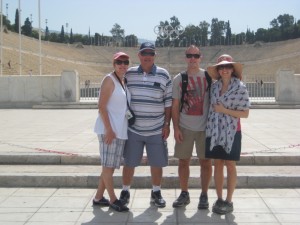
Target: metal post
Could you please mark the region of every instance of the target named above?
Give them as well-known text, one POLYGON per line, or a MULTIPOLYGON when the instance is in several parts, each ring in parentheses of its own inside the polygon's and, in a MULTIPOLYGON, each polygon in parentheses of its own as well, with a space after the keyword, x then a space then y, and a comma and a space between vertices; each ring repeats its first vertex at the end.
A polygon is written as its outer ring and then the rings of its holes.
POLYGON ((19 12, 19 63, 20 69, 19 73, 20 71, 19 75, 23 74, 22 73, 22 60, 21 45, 21 5, 20 0, 19 0, 19 4, 18 8, 19 12))
POLYGON ((40 0, 38 0, 38 9, 39 25, 39 71, 41 76, 42 74, 42 57, 41 59, 42 54, 41 39, 41 15, 40 4, 40 0))
POLYGON ((0 29, 1 40, 0 55, 0 62, 1 60, 0 64, 1 68, 0 75, 1 77, 3 72, 2 70, 3 58, 2 48, 3 50, 2 46, 3 48, 3 11, 2 4, 2 0, 1 0, 0 5, 1 3, 1 20, 0 24, 1 23, 0 27, 1 31, 0 29))

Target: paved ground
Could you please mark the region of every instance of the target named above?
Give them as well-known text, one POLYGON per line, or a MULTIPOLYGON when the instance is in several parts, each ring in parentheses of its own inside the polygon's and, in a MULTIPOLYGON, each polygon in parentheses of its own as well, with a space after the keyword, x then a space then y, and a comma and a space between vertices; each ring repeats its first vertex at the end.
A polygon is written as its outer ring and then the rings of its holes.
MULTIPOLYGON (((176 209, 172 209, 172 203, 177 195, 179 190, 165 190, 162 192, 167 202, 166 208, 159 209, 149 204, 149 190, 139 189, 131 190, 131 194, 134 196, 129 206, 131 212, 123 213, 118 213, 106 208, 93 207, 91 203, 95 190, 91 189, 53 189, 49 188, 43 189, 17 188, 0 188, 0 224, 7 225, 100 225, 155 225, 159 224, 164 225, 183 225, 210 224, 223 225, 227 224, 236 225, 296 225, 300 224, 300 189, 237 189, 234 196, 234 212, 225 216, 220 216, 211 212, 211 208, 207 210, 198 210, 197 207, 199 194, 199 190, 190 190, 191 198, 191 203, 184 208, 176 209)), ((215 194, 213 190, 209 190, 209 200, 211 206, 214 202, 215 194)), ((121 191, 117 189, 117 194, 121 191)))
MULTIPOLYGON (((226 216, 219 216, 212 213, 211 209, 202 211, 197 209, 199 194, 199 189, 191 189, 191 204, 182 209, 172 209, 172 203, 179 194, 179 190, 175 188, 168 189, 164 188, 162 193, 167 202, 166 208, 158 209, 149 204, 150 189, 131 189, 132 200, 129 206, 131 211, 127 213, 117 213, 105 208, 93 208, 91 202, 96 189, 68 188, 0 188, 0 224, 9 225, 76 225, 80 224, 85 225, 101 224, 116 225, 124 224, 131 225, 137 224, 148 225, 219 224, 231 224, 256 225, 260 224, 277 225, 292 225, 300 224, 300 188, 268 189, 237 189, 234 195, 234 213, 226 216)), ((97 115, 96 109, 84 110, 48 110, 0 109, 0 152, 1 158, 8 156, 33 155, 89 155, 93 156, 98 154, 98 142, 92 128, 97 115)), ((242 120, 243 138, 243 156, 251 155, 258 156, 268 156, 285 160, 291 160, 300 156, 300 109, 253 109, 250 113, 250 118, 242 120)), ((169 156, 173 155, 174 140, 172 134, 169 139, 169 156)), ((215 192, 212 187, 209 191, 209 201, 211 206, 215 200, 215 192)), ((2 165, 0 175, 4 172, 6 165, 2 165)), ((119 188, 115 192, 120 193, 119 188)))
MULTIPOLYGON (((45 153, 64 154, 93 155, 98 154, 98 141, 96 136, 93 132, 93 128, 97 115, 97 109, 43 110, 21 109, 0 109, 0 154, 28 154, 45 153)), ((242 124, 243 138, 242 143, 243 147, 242 152, 243 155, 255 154, 257 155, 268 154, 269 156, 276 155, 300 155, 300 109, 252 109, 248 119, 242 119, 242 124)), ((169 155, 173 155, 174 144, 173 131, 168 139, 169 155)))

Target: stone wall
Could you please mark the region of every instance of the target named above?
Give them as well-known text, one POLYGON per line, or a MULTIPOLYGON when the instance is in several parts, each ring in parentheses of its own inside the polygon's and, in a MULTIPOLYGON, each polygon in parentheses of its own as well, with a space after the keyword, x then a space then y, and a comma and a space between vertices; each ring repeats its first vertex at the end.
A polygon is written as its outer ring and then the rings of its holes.
MULTIPOLYGON (((77 71, 63 71, 61 75, 25 76, 16 75, 8 76, 0 76, 0 108, 30 108, 34 105, 45 103, 79 103, 80 99, 80 89, 79 76, 77 71)), ((300 105, 300 74, 295 74, 293 70, 279 70, 276 75, 275 88, 275 96, 276 102, 280 105, 300 105)))
POLYGON ((277 104, 300 104, 300 74, 295 74, 293 70, 289 70, 285 69, 287 70, 279 70, 276 75, 275 100, 276 99, 277 104))
POLYGON ((44 102, 79 102, 80 97, 79 82, 79 74, 75 71, 64 71, 59 75, 52 75, 34 76, 24 75, 2 76, 0 78, 0 108, 7 108, 14 107, 27 108, 31 107, 36 104, 40 104, 44 102))

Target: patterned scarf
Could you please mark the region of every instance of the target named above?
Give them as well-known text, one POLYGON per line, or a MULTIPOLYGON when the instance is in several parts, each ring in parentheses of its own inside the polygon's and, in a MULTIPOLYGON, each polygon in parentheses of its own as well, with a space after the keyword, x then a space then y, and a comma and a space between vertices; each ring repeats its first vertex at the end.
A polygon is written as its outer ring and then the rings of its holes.
POLYGON ((245 85, 241 82, 238 78, 232 77, 227 91, 220 97, 220 93, 222 88, 222 82, 223 81, 219 80, 212 85, 211 94, 211 103, 209 111, 208 120, 206 129, 206 133, 207 137, 211 137, 211 141, 210 150, 212 150, 214 146, 221 145, 228 154, 230 154, 231 149, 236 131, 237 128, 238 118, 236 118, 226 114, 214 112, 213 105, 219 103, 223 104, 225 108, 229 109, 238 110, 244 110, 249 109, 250 105, 248 92, 245 85))

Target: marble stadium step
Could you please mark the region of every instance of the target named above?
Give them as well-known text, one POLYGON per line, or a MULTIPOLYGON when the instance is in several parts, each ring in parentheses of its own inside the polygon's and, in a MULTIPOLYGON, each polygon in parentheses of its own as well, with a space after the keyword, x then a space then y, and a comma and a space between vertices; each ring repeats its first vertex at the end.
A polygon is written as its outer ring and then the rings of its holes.
MULTIPOLYGON (((96 188, 98 183, 99 175, 101 172, 101 166, 87 165, 9 165, 0 165, 0 187, 48 187, 83 188, 96 188)), ((237 168, 238 177, 237 184, 237 188, 287 188, 300 187, 300 166, 258 166, 243 166, 239 165, 237 168)), ((151 187, 151 179, 148 166, 141 166, 136 168, 132 188, 147 188, 151 187)), ((179 186, 177 166, 169 166, 164 168, 162 188, 178 188, 179 186)), ((199 177, 200 171, 199 166, 191 166, 190 171, 189 188, 200 188, 200 181, 199 177)), ((122 179, 122 168, 115 170, 114 180, 116 187, 121 187, 122 179)), ((214 187, 213 179, 210 187, 214 187)))
MULTIPOLYGON (((32 106, 33 109, 96 109, 98 108, 97 103, 97 99, 93 101, 72 102, 42 102, 41 104, 37 104, 32 106)), ((290 104, 279 104, 271 102, 272 103, 258 103, 255 102, 251 103, 251 109, 299 109, 300 105, 290 104)))
POLYGON ((33 105, 32 108, 35 109, 96 109, 98 108, 97 103, 98 102, 42 102, 44 103, 33 105))
MULTIPOLYGON (((31 165, 29 164, 38 165, 99 165, 99 154, 87 154, 83 155, 67 153, 62 154, 44 153, 39 154, 33 153, 18 153, 16 154, 8 153, 0 154, 0 164, 11 164, 31 165)), ((255 154, 241 155, 241 160, 236 164, 241 165, 273 165, 271 166, 280 165, 299 165, 300 159, 300 155, 288 154, 269 154, 255 154)), ((169 158, 169 165, 178 165, 178 160, 170 155, 169 158)), ((192 157, 190 164, 193 165, 199 165, 198 157, 192 157)), ((145 156, 140 164, 147 165, 147 160, 145 156)))

